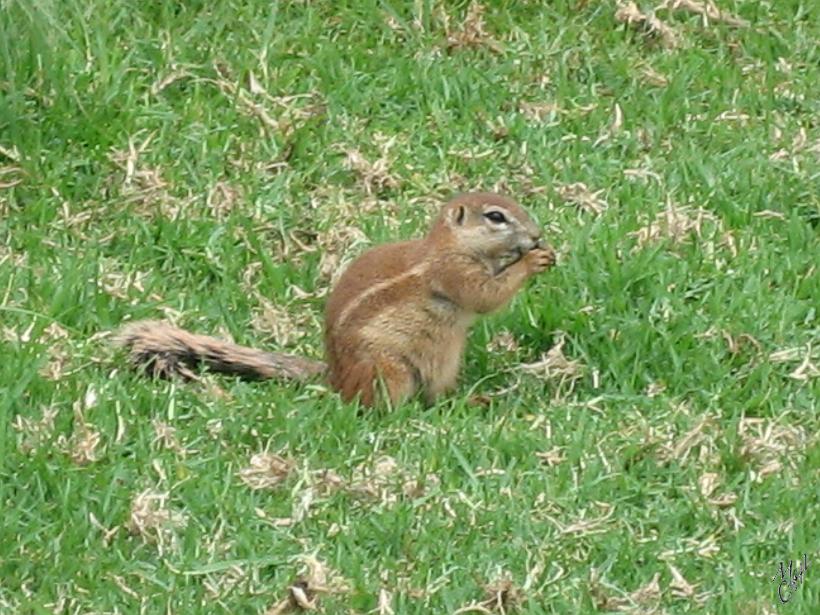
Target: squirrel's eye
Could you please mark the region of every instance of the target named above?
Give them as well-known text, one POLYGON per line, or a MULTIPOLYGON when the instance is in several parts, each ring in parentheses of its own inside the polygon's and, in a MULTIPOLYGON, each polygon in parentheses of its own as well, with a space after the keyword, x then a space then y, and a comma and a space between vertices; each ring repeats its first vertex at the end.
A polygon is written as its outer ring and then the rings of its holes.
POLYGON ((485 217, 492 222, 499 224, 504 223, 507 221, 505 217, 502 212, 496 211, 489 211, 484 214, 485 217))

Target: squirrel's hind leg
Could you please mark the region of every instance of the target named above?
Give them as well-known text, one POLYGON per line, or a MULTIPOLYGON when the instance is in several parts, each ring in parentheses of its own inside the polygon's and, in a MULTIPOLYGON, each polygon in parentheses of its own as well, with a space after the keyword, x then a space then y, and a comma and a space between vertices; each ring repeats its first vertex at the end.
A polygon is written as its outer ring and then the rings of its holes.
POLYGON ((413 369, 401 361, 380 355, 377 359, 368 358, 358 361, 346 370, 336 387, 345 401, 350 401, 358 395, 362 406, 373 407, 387 401, 391 407, 395 407, 414 395, 418 389, 418 379, 413 369))

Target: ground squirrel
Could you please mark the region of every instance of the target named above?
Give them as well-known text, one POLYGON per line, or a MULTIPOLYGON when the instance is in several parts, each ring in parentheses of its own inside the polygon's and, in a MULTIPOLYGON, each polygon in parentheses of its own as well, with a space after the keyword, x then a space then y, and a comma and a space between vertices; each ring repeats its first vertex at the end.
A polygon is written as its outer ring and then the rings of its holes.
POLYGON ((201 335, 196 335, 161 322, 143 321, 125 326, 118 336, 119 343, 128 349, 132 362, 157 376, 181 375, 194 378, 191 368, 202 363, 214 371, 254 378, 312 379, 322 374, 346 402, 358 397, 363 405, 372 406, 383 400, 396 405, 420 392, 428 403, 455 386, 468 330, 475 316, 502 308, 530 277, 554 265, 554 251, 541 243, 541 230, 523 208, 509 198, 493 193, 466 193, 446 202, 426 237, 373 247, 352 262, 332 289, 325 311, 325 363, 289 354, 260 351, 201 335))

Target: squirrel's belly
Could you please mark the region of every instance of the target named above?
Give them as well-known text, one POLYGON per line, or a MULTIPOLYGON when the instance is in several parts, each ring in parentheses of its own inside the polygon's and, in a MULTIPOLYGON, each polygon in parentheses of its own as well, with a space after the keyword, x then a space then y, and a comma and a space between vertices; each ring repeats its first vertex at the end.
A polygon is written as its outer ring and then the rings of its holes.
POLYGON ((385 310, 362 327, 359 332, 363 352, 389 355, 411 365, 420 379, 422 388, 433 397, 454 386, 459 372, 468 328, 474 319, 473 315, 466 315, 457 310, 441 309, 437 306, 431 309, 429 305, 411 305, 405 304, 385 310))

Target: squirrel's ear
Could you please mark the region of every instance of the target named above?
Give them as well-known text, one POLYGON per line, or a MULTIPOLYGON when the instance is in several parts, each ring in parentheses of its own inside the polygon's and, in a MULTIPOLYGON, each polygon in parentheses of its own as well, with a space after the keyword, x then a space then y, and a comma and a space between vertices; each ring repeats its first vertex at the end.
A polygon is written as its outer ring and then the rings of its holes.
POLYGON ((457 225, 461 225, 463 223, 465 215, 465 210, 464 206, 460 206, 453 210, 452 209, 450 216, 451 222, 457 225))

